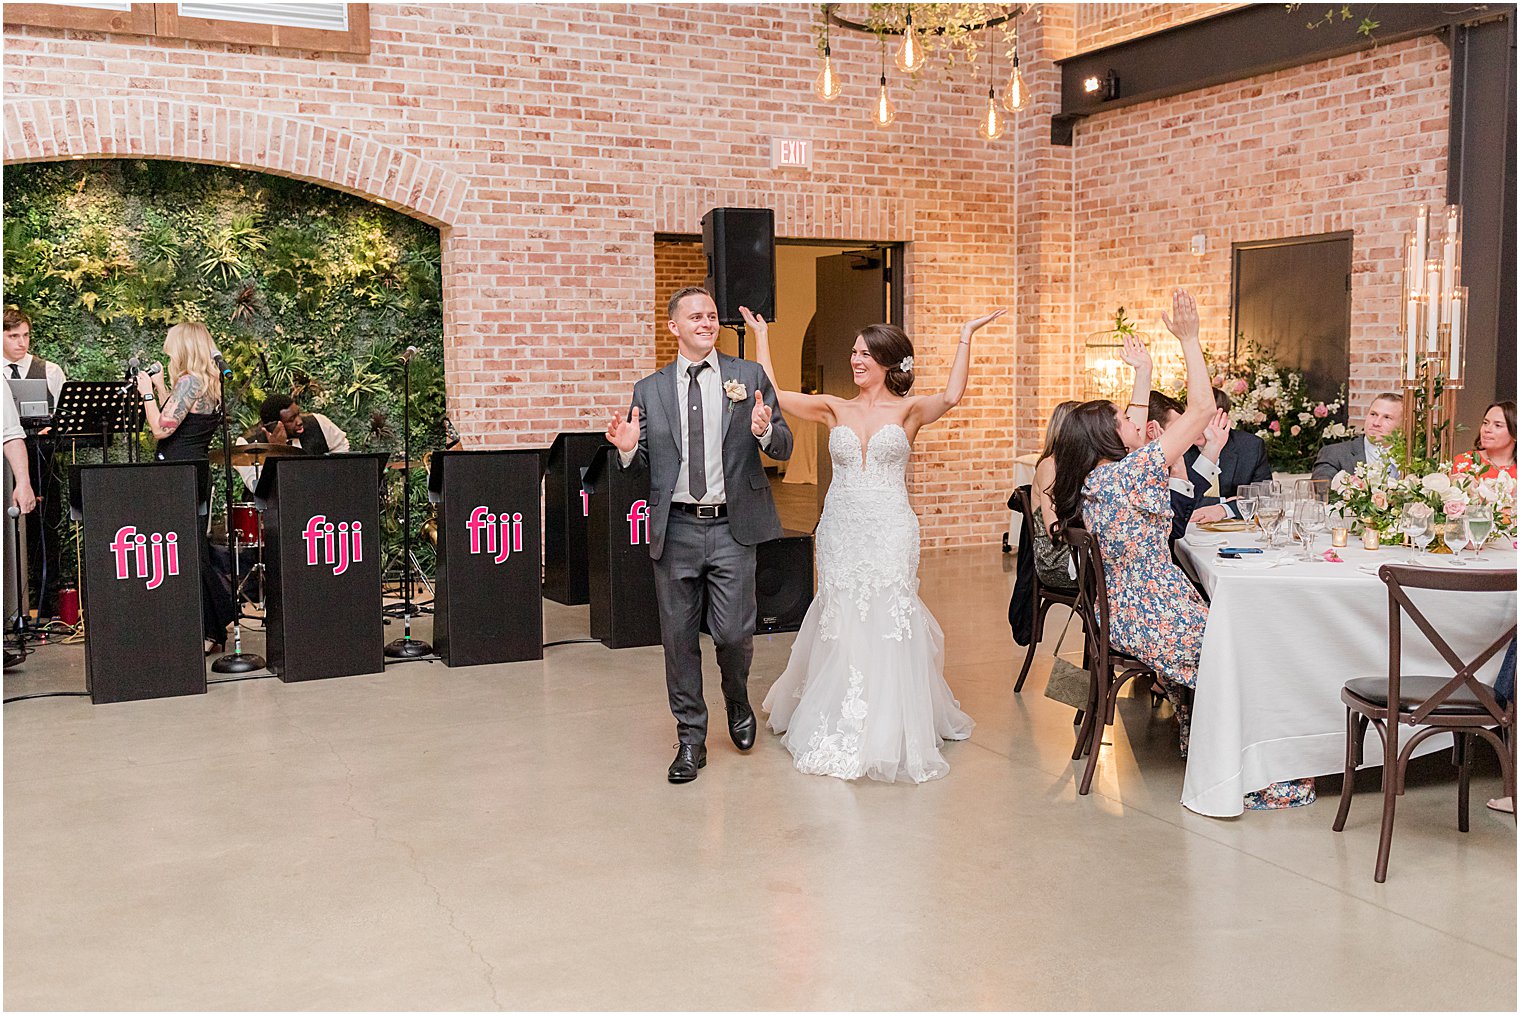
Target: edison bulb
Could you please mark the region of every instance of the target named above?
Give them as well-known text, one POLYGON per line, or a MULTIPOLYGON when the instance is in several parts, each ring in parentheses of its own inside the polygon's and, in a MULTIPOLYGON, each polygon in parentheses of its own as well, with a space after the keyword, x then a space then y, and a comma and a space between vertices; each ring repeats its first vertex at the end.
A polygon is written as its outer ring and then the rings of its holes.
POLYGON ((896 65, 906 73, 914 73, 923 66, 926 56, 924 48, 912 26, 912 17, 910 12, 906 18, 902 42, 896 54, 896 65))
POLYGON ((1022 108, 1027 100, 1027 89, 1020 70, 1017 56, 1014 56, 1011 73, 1007 85, 1003 102, 1004 108, 1010 112, 1014 112, 1022 108))
POLYGON ((895 108, 889 98, 885 76, 881 76, 880 86, 873 117, 878 126, 886 126, 892 123, 895 117, 895 108))
POLYGON ((826 49, 822 67, 816 79, 814 87, 815 95, 824 100, 832 100, 838 97, 842 91, 842 85, 832 65, 831 59, 826 49))
POLYGON ((999 112, 994 92, 990 88, 985 111, 978 129, 978 134, 988 141, 994 141, 1001 137, 1004 129, 1003 119, 999 112))

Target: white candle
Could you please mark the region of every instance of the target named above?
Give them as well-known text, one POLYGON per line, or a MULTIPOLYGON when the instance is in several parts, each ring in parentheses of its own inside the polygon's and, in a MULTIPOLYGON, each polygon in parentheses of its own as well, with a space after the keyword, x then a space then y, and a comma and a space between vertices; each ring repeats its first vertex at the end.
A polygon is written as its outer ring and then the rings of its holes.
POLYGON ((1406 300, 1406 342, 1407 346, 1405 374, 1406 378, 1412 380, 1417 379, 1419 302, 1421 297, 1416 293, 1412 293, 1406 300))
POLYGON ((1462 337, 1461 330, 1463 300, 1461 294, 1454 293, 1451 300, 1450 309, 1450 360, 1447 375, 1450 381, 1460 381, 1462 373, 1461 344, 1462 337))
POLYGON ((1450 293, 1454 284, 1453 276, 1455 263, 1456 240, 1454 235, 1449 234, 1443 244, 1443 252, 1441 282, 1441 287, 1440 291, 1443 296, 1450 293))
POLYGON ((1416 252, 1416 240, 1414 234, 1409 234, 1406 244, 1405 275, 1405 285, 1409 294, 1417 296, 1420 292, 1422 283, 1421 272, 1421 262, 1416 252))
POLYGON ((1424 259, 1427 249, 1428 225, 1428 209, 1422 204, 1417 212, 1416 235, 1416 247, 1417 255, 1420 259, 1424 259))
POLYGON ((1440 263, 1432 259, 1427 264, 1427 288, 1425 296, 1427 313, 1426 320, 1426 348, 1429 353, 1437 353, 1440 305, 1439 291, 1440 275, 1440 263))

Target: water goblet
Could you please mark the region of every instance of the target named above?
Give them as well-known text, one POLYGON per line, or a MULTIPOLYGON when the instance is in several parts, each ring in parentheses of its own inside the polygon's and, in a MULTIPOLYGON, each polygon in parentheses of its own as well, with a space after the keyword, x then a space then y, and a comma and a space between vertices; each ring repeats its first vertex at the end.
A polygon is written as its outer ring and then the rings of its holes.
POLYGON ((1488 561, 1492 558, 1484 557, 1481 552, 1484 544, 1493 530, 1493 518, 1492 509, 1486 506, 1469 506, 1465 518, 1468 542, 1473 546, 1475 555, 1470 559, 1477 561, 1488 561))

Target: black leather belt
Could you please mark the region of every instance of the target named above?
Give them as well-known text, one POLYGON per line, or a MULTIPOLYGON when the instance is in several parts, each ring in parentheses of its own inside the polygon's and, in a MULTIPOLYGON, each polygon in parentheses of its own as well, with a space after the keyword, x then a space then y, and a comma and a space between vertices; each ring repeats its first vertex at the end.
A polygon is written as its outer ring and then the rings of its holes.
POLYGON ((673 502, 670 506, 685 513, 704 519, 718 519, 726 517, 727 513, 726 504, 695 504, 684 502, 673 502))

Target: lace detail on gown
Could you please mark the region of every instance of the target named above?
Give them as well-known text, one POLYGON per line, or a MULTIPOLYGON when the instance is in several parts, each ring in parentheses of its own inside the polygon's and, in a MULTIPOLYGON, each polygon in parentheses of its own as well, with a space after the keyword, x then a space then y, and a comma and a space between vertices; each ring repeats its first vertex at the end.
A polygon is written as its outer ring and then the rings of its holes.
POLYGON ((905 477, 911 449, 904 428, 889 423, 870 437, 864 449, 854 429, 838 425, 829 432, 829 449, 835 472, 815 536, 820 588, 793 644, 791 659, 763 702, 772 729, 781 734, 800 771, 844 778, 923 781, 947 774, 949 767, 938 750, 943 739, 965 739, 973 726, 943 679, 943 632, 918 596, 919 523, 907 499, 905 477))

